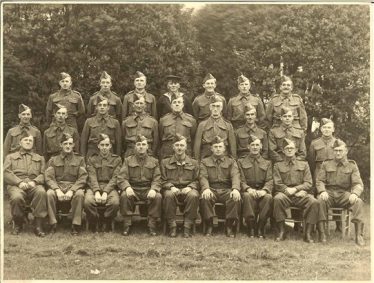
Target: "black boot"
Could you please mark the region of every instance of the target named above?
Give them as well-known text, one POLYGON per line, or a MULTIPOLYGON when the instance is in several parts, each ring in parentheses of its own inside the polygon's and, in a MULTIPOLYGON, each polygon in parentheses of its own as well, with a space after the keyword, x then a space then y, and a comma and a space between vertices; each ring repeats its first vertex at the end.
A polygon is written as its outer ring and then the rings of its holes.
POLYGON ((277 224, 279 232, 278 236, 276 237, 275 241, 277 241, 277 242, 285 240, 285 222, 283 221, 279 222, 277 224))
POLYGON ((236 237, 235 236, 234 232, 233 231, 233 221, 234 223, 233 219, 227 219, 226 222, 226 236, 232 238, 236 237))
POLYGON ((342 225, 341 221, 336 221, 335 224, 336 222, 336 227, 335 232, 342 233, 342 225))
POLYGON ((191 231, 190 227, 184 227, 184 231, 183 236, 184 238, 188 238, 191 237, 191 233, 190 229, 191 231))
POLYGON ((177 231, 176 233, 177 228, 175 226, 173 227, 168 228, 170 229, 170 231, 169 236, 173 238, 175 238, 177 235, 177 231))
POLYGON ((253 219, 247 219, 246 223, 247 223, 248 232, 248 236, 251 238, 255 238, 254 237, 255 234, 254 233, 255 223, 253 219))
POLYGON ((112 220, 114 220, 110 217, 111 218, 105 218, 104 221, 104 233, 108 233, 112 231, 112 220))
POLYGON ((36 236, 41 237, 45 237, 45 232, 44 234, 42 226, 43 222, 43 218, 37 217, 35 217, 35 225, 34 232, 36 236))
POLYGON ((314 241, 311 236, 311 233, 313 225, 309 223, 306 223, 305 234, 304 241, 308 243, 314 243, 314 241))
POLYGON ((210 219, 206 220, 206 229, 205 236, 209 236, 208 237, 212 236, 213 225, 212 220, 213 219, 210 219))
POLYGON ((19 235, 22 230, 23 226, 23 221, 19 219, 14 219, 13 222, 13 226, 12 235, 19 235))
POLYGON ((96 233, 97 231, 97 222, 95 221, 89 221, 88 225, 89 231, 93 232, 91 233, 96 233))
POLYGON ((77 225, 73 224, 71 230, 71 235, 76 236, 79 234, 80 229, 80 225, 77 225))
POLYGON ((258 238, 263 239, 265 238, 265 230, 266 220, 259 220, 258 225, 258 238))
POLYGON ((364 246, 365 244, 365 242, 363 236, 364 223, 362 222, 356 222, 354 223, 355 227, 355 241, 358 246, 364 246))
POLYGON ((123 236, 129 236, 130 234, 130 226, 125 225, 124 229, 122 233, 123 236))
POLYGON ((325 232, 325 221, 321 221, 319 222, 318 223, 318 227, 319 237, 319 241, 322 243, 326 243, 327 241, 326 235, 325 232))

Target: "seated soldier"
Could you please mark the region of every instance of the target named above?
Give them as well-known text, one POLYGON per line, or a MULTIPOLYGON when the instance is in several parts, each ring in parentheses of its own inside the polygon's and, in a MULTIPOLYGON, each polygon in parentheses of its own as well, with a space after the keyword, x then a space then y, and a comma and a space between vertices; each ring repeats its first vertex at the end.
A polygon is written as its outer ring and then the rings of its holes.
POLYGON ((176 134, 173 145, 174 155, 161 161, 161 169, 162 187, 164 190, 164 213, 170 229, 170 237, 176 237, 176 215, 177 205, 181 204, 185 208, 183 209, 184 217, 184 237, 187 238, 191 236, 191 228, 197 217, 199 202, 198 182, 199 170, 199 166, 197 161, 186 155, 187 145, 186 137, 176 134))
POLYGON ((49 160, 47 168, 45 172, 45 179, 48 190, 47 193, 47 204, 49 219, 49 223, 51 226, 51 231, 53 234, 56 230, 56 223, 57 225, 56 214, 57 210, 56 205, 57 201, 62 202, 71 202, 72 218, 72 226, 71 235, 78 235, 81 226, 84 201, 84 188, 86 184, 88 175, 85 166, 84 158, 76 153, 73 153, 73 149, 75 145, 73 137, 71 135, 64 133, 60 143, 61 149, 61 153, 58 155, 53 157, 49 160))
POLYGON ((271 213, 272 197, 273 184, 272 171, 272 166, 271 161, 265 160, 260 154, 262 146, 260 138, 250 134, 248 141, 249 154, 246 156, 238 160, 238 165, 241 175, 241 186, 243 202, 243 218, 245 219, 248 229, 248 235, 252 238, 254 237, 256 230, 258 238, 264 238, 264 230, 267 220, 271 213))
POLYGON ((326 242, 326 238, 324 234, 324 222, 327 221, 327 215, 329 207, 335 207, 350 208, 352 211, 352 221, 355 227, 355 240, 357 245, 361 246, 365 245, 363 237, 364 218, 363 213, 363 201, 359 198, 363 191, 363 183, 360 176, 359 170, 356 163, 352 160, 347 159, 347 148, 345 143, 338 138, 333 144, 334 154, 334 160, 327 160, 323 162, 318 176, 316 182, 316 188, 319 195, 318 198, 321 205, 319 217, 320 236, 322 242, 326 242))
POLYGON ((217 135, 213 140, 211 146, 211 151, 214 153, 209 157, 203 159, 200 164, 200 173, 199 178, 201 189, 201 204, 203 220, 205 221, 207 225, 206 236, 211 236, 212 232, 214 211, 214 204, 219 201, 225 205, 226 231, 226 235, 229 237, 234 237, 233 229, 239 221, 241 196, 240 195, 240 173, 235 160, 225 154, 225 147, 224 140, 217 135))
POLYGON ((19 142, 19 150, 7 156, 4 163, 4 180, 7 185, 7 190, 10 198, 11 212, 14 224, 12 235, 18 235, 22 229, 23 221, 24 221, 26 200, 31 199, 30 207, 35 218, 35 234, 39 237, 44 237, 45 235, 42 229, 42 220, 47 216, 46 193, 44 186, 44 176, 45 162, 43 157, 33 152, 32 152, 34 137, 29 133, 23 130, 22 134, 18 136, 19 142))
POLYGON ((293 141, 288 139, 284 139, 283 151, 284 155, 284 160, 275 164, 273 170, 275 194, 273 200, 273 216, 278 225, 279 231, 276 241, 281 241, 285 239, 285 219, 287 215, 286 210, 291 206, 299 207, 303 209, 303 217, 306 224, 304 241, 308 243, 312 243, 314 242, 311 236, 312 225, 317 224, 319 209, 318 201, 309 193, 312 187, 312 179, 308 163, 305 161, 297 160, 295 155, 296 151, 296 147, 293 141))
POLYGON ((95 233, 96 231, 97 224, 104 224, 103 231, 106 232, 110 232, 113 218, 116 216, 119 208, 119 196, 117 190, 117 177, 122 165, 121 157, 110 152, 111 146, 111 142, 109 136, 105 134, 99 134, 99 143, 98 141, 99 154, 95 154, 89 158, 87 163, 88 181, 88 187, 85 196, 84 206, 90 230, 95 233), (104 219, 100 218, 97 207, 100 206, 105 206, 104 219))
POLYGON ((138 135, 136 139, 135 144, 135 154, 125 158, 123 165, 117 178, 117 183, 121 191, 120 200, 120 211, 124 219, 124 229, 122 234, 127 237, 130 233, 131 221, 131 215, 135 209, 135 200, 141 200, 146 201, 148 206, 148 223, 149 233, 152 237, 157 235, 156 231, 157 221, 161 216, 161 209, 162 197, 160 193, 161 187, 161 175, 158 160, 153 157, 148 155, 148 142, 146 137, 138 135))

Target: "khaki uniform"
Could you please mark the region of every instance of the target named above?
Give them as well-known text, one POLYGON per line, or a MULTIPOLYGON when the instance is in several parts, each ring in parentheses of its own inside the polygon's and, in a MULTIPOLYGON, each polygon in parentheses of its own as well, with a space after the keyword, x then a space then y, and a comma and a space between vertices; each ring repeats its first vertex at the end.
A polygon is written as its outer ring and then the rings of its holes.
POLYGON ((58 201, 56 193, 56 189, 61 189, 64 193, 70 190, 74 193, 71 200, 72 220, 72 225, 81 225, 84 200, 84 192, 88 176, 85 165, 84 158, 76 153, 66 155, 62 154, 53 157, 49 160, 47 168, 45 172, 45 181, 48 189, 47 194, 47 203, 49 220, 49 224, 53 225, 57 223, 56 216, 56 202, 58 201))
POLYGON ((90 222, 97 221, 99 218, 99 214, 97 210, 97 206, 94 195, 98 190, 101 194, 104 192, 108 193, 107 201, 105 205, 104 218, 114 218, 117 214, 119 207, 119 195, 117 189, 117 177, 121 168, 122 162, 121 157, 114 154, 104 157, 99 154, 98 155, 94 155, 89 158, 87 163, 88 179, 88 188, 85 196, 84 207, 90 222))
POLYGON ((238 165, 241 175, 241 189, 243 200, 243 216, 246 220, 255 219, 257 214, 259 217, 259 221, 263 221, 266 223, 267 219, 270 215, 271 211, 273 186, 272 167, 271 161, 266 160, 260 155, 256 157, 256 156, 247 155, 247 156, 238 160, 238 165), (264 190, 268 193, 260 198, 256 199, 246 191, 251 188, 257 190, 264 190))
POLYGON ((257 137, 261 140, 262 145, 262 149, 261 154, 263 158, 267 159, 269 158, 268 153, 268 140, 267 133, 263 130, 257 127, 257 125, 256 125, 252 128, 250 128, 248 124, 244 124, 235 130, 235 133, 237 145, 237 154, 239 158, 243 157, 248 154, 249 154, 248 144, 248 140, 251 134, 257 137))
POLYGON ((85 108, 83 100, 80 93, 76 91, 72 90, 64 91, 66 90, 60 90, 50 95, 47 102, 46 113, 47 123, 51 123, 53 119, 53 114, 55 109, 55 104, 60 104, 66 106, 68 114, 66 121, 67 124, 78 129, 77 120, 80 116, 84 116, 85 112, 85 108))
POLYGON ((79 135, 77 129, 66 124, 58 125, 54 122, 52 122, 49 128, 44 132, 43 137, 43 151, 46 162, 53 156, 57 155, 62 151, 60 146, 61 140, 63 133, 68 133, 73 137, 75 144, 74 151, 78 153, 80 148, 80 140, 79 135))
POLYGON ((159 132, 161 143, 160 156, 160 160, 173 155, 174 154, 173 147, 173 140, 177 133, 187 138, 187 154, 190 155, 192 154, 192 142, 194 141, 196 130, 196 121, 193 116, 183 112, 181 113, 170 113, 166 115, 160 119, 159 128, 159 132))
POLYGON ((216 95, 220 97, 223 101, 223 105, 222 116, 226 118, 227 108, 226 101, 225 97, 220 94, 216 92, 212 95, 208 95, 205 93, 200 95, 195 98, 192 104, 192 107, 194 115, 198 123, 210 117, 210 110, 209 105, 216 95))
POLYGON ((312 179, 308 163, 305 161, 297 160, 295 157, 290 160, 286 160, 279 162, 274 165, 273 173, 275 194, 273 201, 274 204, 273 209, 273 216, 277 223, 284 221, 287 215, 286 210, 291 206, 299 207, 303 209, 303 216, 306 223, 311 224, 316 224, 318 220, 319 206, 318 202, 310 193, 312 186, 312 179), (305 197, 297 197, 294 195, 290 196, 286 194, 287 187, 293 187, 297 189, 297 192, 302 190, 308 193, 305 197))
POLYGON ((196 133, 194 147, 194 151, 195 159, 198 160, 209 156, 212 154, 211 149, 211 144, 215 137, 218 136, 222 138, 226 146, 226 152, 236 159, 236 145, 235 134, 231 123, 227 121, 221 117, 217 119, 212 119, 214 118, 210 117, 209 118, 201 122, 198 127, 196 133))
POLYGON ((94 93, 90 98, 87 107, 87 117, 96 116, 97 97, 100 95, 108 99, 109 109, 109 115, 113 118, 117 119, 120 123, 122 120, 122 104, 121 100, 117 95, 116 93, 112 91, 108 92, 104 92, 100 90, 100 91, 94 93))
POLYGON ((47 197, 44 185, 44 178, 45 162, 43 157, 33 152, 27 152, 22 149, 19 151, 8 155, 5 160, 4 165, 4 180, 7 185, 7 190, 10 198, 11 212, 13 220, 17 222, 22 222, 25 215, 26 200, 31 199, 30 207, 31 206, 34 217, 43 218, 47 216, 47 197), (22 182, 28 182, 33 181, 36 183, 36 187, 25 190, 19 188, 19 184, 22 182))
POLYGON ((296 158, 303 160, 306 158, 306 154, 305 135, 303 131, 291 126, 291 127, 287 128, 282 125, 277 127, 273 127, 269 132, 269 155, 270 159, 274 162, 278 162, 284 160, 283 147, 284 138, 290 139, 295 143, 296 151, 296 158))
POLYGON ((239 94, 229 99, 227 110, 227 118, 232 124, 235 130, 240 126, 245 125, 246 121, 244 109, 245 105, 249 103, 256 109, 257 115, 257 122, 263 129, 265 126, 265 113, 264 106, 262 101, 259 97, 252 94, 245 95, 239 94))
POLYGON ((38 154, 42 155, 42 139, 40 130, 30 124, 26 125, 24 125, 20 124, 10 129, 9 130, 5 138, 3 146, 3 158, 5 159, 6 156, 11 153, 15 152, 19 150, 19 144, 21 135, 23 131, 26 131, 30 133, 34 138, 34 140, 33 151, 38 154))
POLYGON ((266 119, 270 126, 279 126, 281 123, 281 111, 282 107, 288 107, 292 109, 294 118, 293 123, 294 126, 305 131, 307 130, 307 116, 304 104, 301 97, 297 94, 292 94, 288 97, 284 97, 283 95, 279 94, 275 94, 268 103, 266 111, 266 119))
POLYGON ((87 158, 88 158, 94 154, 98 154, 99 150, 97 146, 98 142, 99 134, 103 133, 108 135, 111 141, 112 146, 112 150, 116 155, 121 155, 121 128, 118 120, 113 118, 108 115, 104 116, 97 114, 97 115, 86 120, 81 136, 81 154, 87 158))
POLYGON ((140 115, 134 114, 126 118, 122 123, 123 143, 124 157, 127 157, 135 153, 134 148, 136 143, 136 139, 137 135, 142 135, 147 138, 149 147, 148 152, 151 155, 157 155, 157 151, 159 143, 158 123, 156 119, 152 117, 146 113, 140 115))
POLYGON ((176 227, 176 221, 175 223, 177 205, 182 205, 185 219, 184 220, 184 226, 190 229, 197 216, 199 201, 199 185, 198 181, 199 173, 199 165, 197 161, 187 156, 182 163, 176 160, 175 156, 161 160, 161 166, 160 164, 162 185, 164 196, 163 204, 165 217, 170 227, 176 227), (183 194, 174 195, 171 191, 171 187, 175 187, 181 190, 186 187, 190 187, 192 190, 187 195, 183 194))
POLYGON ((240 191, 240 173, 236 161, 228 156, 224 156, 217 158, 213 155, 202 160, 200 164, 200 171, 199 180, 201 188, 201 193, 210 188, 214 196, 210 199, 201 198, 202 215, 204 220, 210 220, 214 215, 214 203, 219 202, 225 204, 226 210, 225 215, 226 219, 239 219, 240 211, 240 201, 235 201, 229 196, 233 189, 240 191))
POLYGON ((124 120, 129 116, 135 112, 134 109, 133 104, 136 98, 136 96, 143 96, 145 99, 146 105, 145 112, 146 112, 151 116, 156 119, 158 118, 157 113, 157 108, 155 96, 147 92, 141 93, 137 93, 136 90, 132 90, 124 96, 123 101, 122 116, 122 120, 124 120))
POLYGON ((121 191, 120 200, 120 212, 125 218, 124 222, 126 227, 131 225, 131 216, 135 208, 135 200, 143 200, 147 201, 148 207, 148 226, 151 228, 156 228, 156 220, 161 217, 161 209, 162 197, 160 193, 161 187, 161 175, 158 160, 152 157, 147 155, 143 158, 136 155, 132 155, 124 159, 123 165, 117 178, 117 183, 121 191), (126 188, 131 187, 134 191, 136 197, 128 197, 126 193, 126 188), (147 199, 147 194, 152 189, 156 191, 156 196, 152 199, 147 199))
POLYGON ((347 160, 346 158, 340 161, 335 160, 327 160, 323 162, 318 177, 317 175, 316 186, 318 194, 322 192, 327 192, 329 196, 328 200, 326 201, 319 199, 321 206, 319 220, 323 221, 327 220, 328 207, 341 207, 343 208, 350 207, 352 211, 352 222, 363 222, 364 218, 363 211, 363 201, 359 198, 352 206, 349 202, 349 196, 353 193, 360 197, 363 191, 363 183, 356 163, 352 160, 347 160))

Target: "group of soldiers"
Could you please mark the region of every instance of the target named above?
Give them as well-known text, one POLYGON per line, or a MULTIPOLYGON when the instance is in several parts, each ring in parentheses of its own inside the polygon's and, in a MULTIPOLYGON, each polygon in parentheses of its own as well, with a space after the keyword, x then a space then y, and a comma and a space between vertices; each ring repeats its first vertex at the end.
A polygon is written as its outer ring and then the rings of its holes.
POLYGON ((35 235, 44 237, 43 220, 47 215, 51 233, 56 231, 56 210, 59 203, 70 203, 72 216, 72 235, 80 234, 83 210, 85 210, 90 231, 110 231, 113 219, 119 211, 124 220, 123 236, 131 234, 131 217, 137 200, 144 200, 147 206, 149 235, 157 236, 157 224, 162 216, 168 225, 170 237, 177 237, 176 210, 179 205, 184 215, 183 237, 191 237, 191 231, 199 211, 206 226, 205 236, 213 235, 213 217, 215 213, 215 202, 223 203, 225 207, 225 228, 227 237, 234 237, 237 224, 244 219, 249 237, 265 238, 265 225, 271 217, 278 228, 276 241, 285 240, 285 221, 289 206, 301 207, 305 224, 304 242, 314 243, 311 233, 316 224, 320 242, 326 243, 325 225, 330 207, 349 207, 352 211, 352 221, 355 226, 355 240, 358 245, 364 245, 363 232, 363 201, 359 198, 363 191, 363 185, 356 162, 347 158, 347 145, 341 140, 334 137, 334 122, 326 117, 321 119, 321 137, 313 140, 307 153, 305 142, 307 116, 301 97, 293 92, 292 80, 288 77, 282 77, 279 94, 275 94, 265 108, 261 99, 250 92, 251 84, 249 79, 242 75, 238 77, 239 93, 226 103, 225 97, 215 91, 216 79, 209 73, 203 80, 204 93, 192 100, 179 91, 181 78, 172 74, 167 77, 168 92, 157 98, 146 91, 146 76, 139 71, 134 76, 134 89, 121 98, 111 90, 112 78, 104 71, 100 78, 100 91, 92 95, 86 108, 80 94, 72 89, 72 78, 66 73, 61 73, 60 90, 50 95, 47 103, 46 116, 51 125, 43 134, 30 123, 33 111, 23 103, 19 107, 19 124, 8 131, 4 143, 4 177, 10 199, 12 217, 14 222, 13 234, 19 234, 23 225, 26 202, 31 201, 30 206, 35 219, 35 235), (81 117, 87 117, 80 135, 77 121, 81 117), (103 216, 98 212, 103 209, 103 216))

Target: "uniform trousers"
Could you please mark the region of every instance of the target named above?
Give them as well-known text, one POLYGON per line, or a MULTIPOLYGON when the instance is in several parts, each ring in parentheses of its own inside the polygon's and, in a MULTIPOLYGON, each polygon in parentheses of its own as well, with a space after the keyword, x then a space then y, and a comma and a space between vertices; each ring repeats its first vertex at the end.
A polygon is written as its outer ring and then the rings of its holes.
POLYGON ((100 206, 105 206, 104 217, 105 218, 114 218, 116 215, 119 209, 119 195, 117 191, 113 190, 108 194, 106 203, 104 204, 97 204, 95 200, 95 194, 92 189, 87 189, 85 196, 84 203, 85 213, 86 211, 88 221, 93 222, 91 221, 96 221, 100 218, 97 207, 100 206))
POLYGON ((269 193, 260 198, 256 198, 247 192, 242 193, 243 203, 243 218, 247 220, 251 219, 255 219, 256 215, 258 215, 259 219, 259 221, 266 221, 269 216, 270 216, 271 210, 272 201, 272 197, 269 193))

